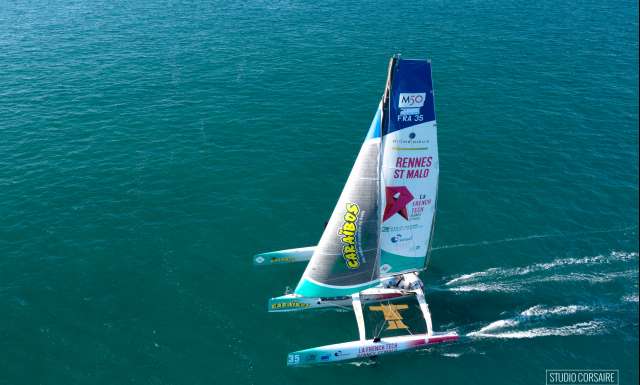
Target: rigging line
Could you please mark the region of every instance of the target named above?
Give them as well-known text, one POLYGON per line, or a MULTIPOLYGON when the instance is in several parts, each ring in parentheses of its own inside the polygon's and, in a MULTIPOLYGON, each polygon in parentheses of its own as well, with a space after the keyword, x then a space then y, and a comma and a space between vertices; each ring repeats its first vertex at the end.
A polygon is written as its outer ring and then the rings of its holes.
MULTIPOLYGON (((383 316, 383 319, 379 322, 377 327, 373 330, 376 330, 374 339, 378 339, 382 333, 384 326, 386 323, 387 322, 385 318, 383 316), (378 329, 379 326, 379 331, 378 329)), ((386 302, 387 306, 390 306, 390 302, 388 299, 386 302)))
MULTIPOLYGON (((381 184, 383 179, 382 170, 379 170, 379 173, 377 177, 378 187, 377 189, 378 193, 376 199, 376 221, 377 227, 379 230, 381 223, 381 205, 382 201, 381 192, 381 184)), ((371 273, 370 281, 373 281, 380 276, 380 255, 381 251, 380 238, 381 233, 378 231, 376 242, 376 253, 375 257, 374 268, 371 273)), ((378 166, 382 163, 381 162, 383 143, 382 145, 382 138, 379 145, 378 166)))
POLYGON ((386 325, 386 320, 383 319, 383 320, 379 322, 377 328, 376 326, 376 330, 377 330, 375 334, 374 339, 379 339, 384 329, 385 323, 386 325))
POLYGON ((378 338, 380 338, 379 337, 381 333, 381 325, 382 327, 385 321, 384 320, 376 322, 376 324, 374 328, 373 338, 374 340, 378 338))
POLYGON ((431 248, 431 250, 437 250, 467 247, 471 247, 505 243, 537 239, 552 238, 594 234, 601 233, 608 233, 621 232, 638 229, 635 225, 619 229, 597 230, 567 233, 545 234, 535 234, 527 236, 508 238, 498 240, 474 242, 475 243, 457 244, 445 245, 431 248))

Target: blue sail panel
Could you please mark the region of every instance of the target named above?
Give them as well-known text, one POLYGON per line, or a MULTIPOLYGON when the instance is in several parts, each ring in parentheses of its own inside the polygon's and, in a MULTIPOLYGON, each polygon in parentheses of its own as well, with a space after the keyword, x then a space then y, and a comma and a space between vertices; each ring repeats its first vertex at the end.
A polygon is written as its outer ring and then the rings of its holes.
POLYGON ((416 60, 396 59, 395 65, 391 71, 392 81, 390 93, 388 124, 385 125, 385 130, 384 135, 413 126, 419 123, 434 121, 436 119, 435 114, 434 99, 431 70, 431 62, 424 60, 416 60))

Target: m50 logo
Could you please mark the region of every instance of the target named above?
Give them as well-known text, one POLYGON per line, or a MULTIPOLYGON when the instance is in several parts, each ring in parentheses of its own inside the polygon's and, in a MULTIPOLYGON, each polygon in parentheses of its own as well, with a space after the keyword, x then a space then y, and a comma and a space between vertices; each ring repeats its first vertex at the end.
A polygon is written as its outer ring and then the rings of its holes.
POLYGON ((399 101, 398 108, 418 108, 423 106, 426 98, 426 93, 399 93, 399 101))

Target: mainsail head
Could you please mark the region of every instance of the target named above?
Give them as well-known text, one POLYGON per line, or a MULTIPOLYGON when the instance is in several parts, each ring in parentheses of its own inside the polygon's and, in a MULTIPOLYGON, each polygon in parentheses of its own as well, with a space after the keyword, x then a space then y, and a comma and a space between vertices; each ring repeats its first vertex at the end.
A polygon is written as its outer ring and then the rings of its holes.
POLYGON ((307 297, 333 297, 349 295, 377 284, 381 275, 388 275, 400 272, 420 270, 425 266, 434 221, 438 172, 436 129, 430 62, 422 60, 407 60, 394 57, 390 61, 387 85, 382 99, 353 168, 317 247, 295 291, 299 295, 307 297))

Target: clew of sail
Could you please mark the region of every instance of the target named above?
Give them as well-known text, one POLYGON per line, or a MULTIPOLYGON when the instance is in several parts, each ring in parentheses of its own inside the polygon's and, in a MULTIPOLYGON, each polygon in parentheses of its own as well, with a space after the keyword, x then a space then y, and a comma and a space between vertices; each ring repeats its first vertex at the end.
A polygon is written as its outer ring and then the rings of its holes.
POLYGON ((421 270, 425 268, 433 231, 436 207, 439 168, 434 101, 430 61, 397 59, 389 73, 392 80, 389 91, 388 113, 382 126, 381 206, 383 210, 380 233, 380 275, 387 276, 403 272, 421 270))
POLYGON ((344 188, 318 244, 315 249, 303 275, 295 290, 295 294, 307 297, 333 297, 344 296, 361 291, 378 283, 379 269, 379 261, 380 195, 380 181, 379 164, 380 158, 381 108, 379 107, 344 188))

